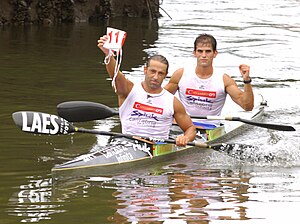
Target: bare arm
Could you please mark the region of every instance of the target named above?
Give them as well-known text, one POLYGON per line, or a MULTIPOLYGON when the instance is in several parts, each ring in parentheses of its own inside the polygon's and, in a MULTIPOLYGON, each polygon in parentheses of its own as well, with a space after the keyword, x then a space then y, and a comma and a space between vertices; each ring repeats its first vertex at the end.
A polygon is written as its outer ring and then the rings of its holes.
MULTIPOLYGON (((238 88, 238 87, 235 81, 230 77, 226 74, 223 77, 226 92, 231 96, 232 100, 240 106, 245 110, 247 111, 251 111, 253 109, 254 105, 254 98, 253 93, 252 86, 250 83, 246 84, 244 84, 244 91, 238 88)), ((250 79, 249 74, 250 70, 249 66, 243 64, 239 66, 240 71, 245 81, 249 81, 250 79)))
POLYGON ((164 88, 168 91, 173 94, 175 94, 178 89, 178 84, 183 74, 184 69, 182 68, 178 69, 177 69, 173 74, 170 79, 168 83, 164 88))
POLYGON ((184 132, 184 135, 182 136, 177 136, 176 141, 176 145, 180 146, 184 146, 189 142, 194 140, 196 135, 196 129, 192 122, 191 118, 187 114, 185 109, 181 102, 175 97, 174 98, 174 116, 175 120, 179 126, 184 132))
MULTIPOLYGON (((118 72, 117 76, 115 80, 116 90, 116 94, 118 95, 119 99, 119 106, 121 106, 121 105, 131 90, 133 86, 133 83, 127 79, 125 77, 123 73, 119 71, 118 72)), ((113 78, 114 76, 114 72, 116 64, 116 61, 112 55, 108 64, 106 64, 106 68, 108 75, 109 73, 110 78, 113 78)), ((103 35, 105 36, 100 37, 98 41, 98 45, 97 45, 102 52, 107 56, 109 52, 109 50, 103 47, 104 43, 108 40, 108 36, 107 35, 103 35)))

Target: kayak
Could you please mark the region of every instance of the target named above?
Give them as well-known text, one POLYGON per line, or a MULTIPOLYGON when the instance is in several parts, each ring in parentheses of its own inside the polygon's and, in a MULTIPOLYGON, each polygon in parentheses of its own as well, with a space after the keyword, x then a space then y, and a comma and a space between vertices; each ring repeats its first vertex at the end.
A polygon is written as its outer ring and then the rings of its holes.
MULTIPOLYGON (((61 164, 55 165, 52 169, 53 174, 62 175, 60 174, 69 175, 89 175, 93 174, 102 175, 110 175, 114 174, 134 171, 138 168, 148 167, 160 162, 173 160, 177 158, 181 158, 183 154, 204 153, 212 150, 211 149, 194 146, 179 147, 173 144, 163 142, 161 143, 154 143, 146 140, 132 139, 121 137, 112 137, 107 145, 99 147, 96 151, 81 155, 71 160, 61 164)), ((241 132, 241 128, 246 128, 247 124, 236 121, 224 121, 220 127, 209 129, 205 129, 197 128, 197 137, 196 141, 201 141, 207 144, 211 144, 226 141, 241 132)), ((243 111, 237 112, 237 115, 245 119, 256 121, 262 118, 266 104, 263 99, 252 111, 243 111)), ((171 132, 170 138, 179 134, 181 130, 177 127, 175 125, 171 132)))

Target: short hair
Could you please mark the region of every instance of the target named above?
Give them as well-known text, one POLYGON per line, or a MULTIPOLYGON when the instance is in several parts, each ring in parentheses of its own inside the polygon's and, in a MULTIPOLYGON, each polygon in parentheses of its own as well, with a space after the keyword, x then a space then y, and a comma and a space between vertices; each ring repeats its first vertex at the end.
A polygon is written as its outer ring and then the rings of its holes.
POLYGON ((215 38, 212 35, 204 33, 202 34, 201 34, 195 39, 194 44, 194 51, 196 51, 198 43, 207 44, 207 43, 211 44, 214 52, 217 50, 217 42, 215 38))
POLYGON ((167 73, 168 73, 169 63, 165 56, 160 55, 156 54, 158 55, 154 55, 150 56, 146 62, 146 67, 149 67, 150 61, 152 60, 160 62, 166 65, 167 65, 166 72, 167 73))

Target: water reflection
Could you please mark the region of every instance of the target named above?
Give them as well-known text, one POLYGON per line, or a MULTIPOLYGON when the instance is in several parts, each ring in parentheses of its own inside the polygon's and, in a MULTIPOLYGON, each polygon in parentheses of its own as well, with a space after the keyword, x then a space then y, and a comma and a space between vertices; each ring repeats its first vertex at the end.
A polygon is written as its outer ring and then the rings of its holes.
POLYGON ((91 188, 98 187, 101 189, 116 189, 113 193, 116 212, 107 218, 114 223, 158 223, 171 221, 175 222, 181 220, 181 223, 208 223, 214 220, 259 220, 273 214, 272 212, 262 211, 253 207, 253 203, 257 203, 258 207, 264 207, 264 203, 274 201, 287 202, 294 196, 287 193, 282 194, 277 194, 278 188, 282 188, 281 193, 296 186, 291 181, 297 176, 289 175, 294 171, 288 171, 286 175, 278 175, 270 171, 263 173, 254 171, 246 172, 241 172, 240 170, 224 169, 190 169, 184 164, 174 164, 163 168, 159 176, 154 173, 140 176, 125 175, 106 180, 97 179, 97 177, 90 178, 88 181, 91 188), (263 178, 268 175, 271 179, 263 178), (268 197, 264 197, 263 194, 268 194, 268 197))
POLYGON ((38 222, 42 220, 50 220, 52 214, 56 213, 65 212, 59 209, 60 205, 54 204, 51 199, 52 183, 52 178, 42 179, 37 178, 39 177, 29 177, 28 184, 23 184, 19 186, 19 190, 13 194, 10 198, 8 203, 8 207, 7 211, 9 215, 18 216, 21 222, 38 222))
MULTIPOLYGON (((248 201, 248 197, 249 181, 252 176, 248 173, 241 173, 229 170, 195 170, 187 172, 170 172, 173 166, 168 166, 169 171, 159 175, 160 176, 153 175, 137 177, 127 176, 116 177, 112 180, 97 183, 95 176, 91 185, 106 188, 114 186, 116 190, 113 195, 116 199, 116 212, 108 218, 115 223, 123 223, 127 222, 136 223, 159 223, 163 221, 182 220, 189 223, 202 221, 201 223, 208 223, 212 220, 245 220, 250 219, 247 215, 247 208, 242 204, 248 201)), ((183 164, 174 164, 174 168, 185 167, 183 164)))
MULTIPOLYGON (((49 220, 55 217, 59 217, 61 213, 71 212, 78 203, 88 205, 84 210, 84 214, 88 214, 92 211, 97 211, 91 218, 85 218, 86 221, 95 219, 104 221, 100 223, 208 223, 219 220, 250 220, 255 221, 271 216, 278 217, 272 211, 278 207, 276 203, 299 203, 298 196, 299 188, 294 179, 298 178, 300 174, 289 169, 279 171, 286 174, 279 175, 271 170, 256 170, 242 171, 238 169, 204 169, 179 163, 164 165, 146 174, 126 174, 118 176, 108 177, 94 176, 83 178, 68 178, 54 182, 51 178, 28 177, 28 183, 20 185, 15 193, 10 197, 7 210, 8 214, 19 217, 21 222, 39 222, 43 220, 49 220), (271 209, 262 211, 268 202, 271 209), (68 205, 71 201, 73 202, 73 206, 68 205)), ((75 210, 72 214, 74 220, 83 216, 75 210)))

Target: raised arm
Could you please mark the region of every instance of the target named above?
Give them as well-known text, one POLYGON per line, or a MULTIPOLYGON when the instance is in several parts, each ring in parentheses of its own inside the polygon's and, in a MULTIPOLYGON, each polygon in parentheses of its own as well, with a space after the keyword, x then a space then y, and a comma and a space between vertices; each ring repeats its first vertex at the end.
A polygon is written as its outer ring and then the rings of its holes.
POLYGON ((243 77, 244 83, 244 90, 239 89, 236 83, 232 78, 225 74, 223 78, 224 80, 226 92, 231 96, 232 100, 243 108, 244 110, 249 111, 253 109, 254 105, 254 97, 251 83, 251 79, 249 75, 250 71, 250 67, 247 65, 243 64, 239 66, 240 72, 243 77))
MULTIPOLYGON (((118 71, 117 76, 115 80, 116 89, 116 93, 119 97, 119 107, 125 99, 131 90, 133 86, 133 83, 127 79, 125 78, 124 74, 120 71, 118 71)), ((110 78, 113 78, 116 64, 116 61, 114 57, 112 56, 111 56, 108 64, 106 64, 106 68, 108 75, 109 73, 110 78)), ((109 50, 103 47, 104 43, 108 40, 108 36, 107 35, 103 35, 105 36, 100 37, 98 41, 98 45, 97 45, 99 48, 105 55, 106 57, 109 53, 109 50)))
POLYGON ((174 116, 175 120, 179 126, 184 132, 184 135, 182 136, 177 136, 176 140, 176 144, 180 146, 184 146, 189 142, 194 140, 196 135, 196 129, 192 122, 191 118, 187 114, 185 109, 181 102, 175 97, 174 98, 174 116))

